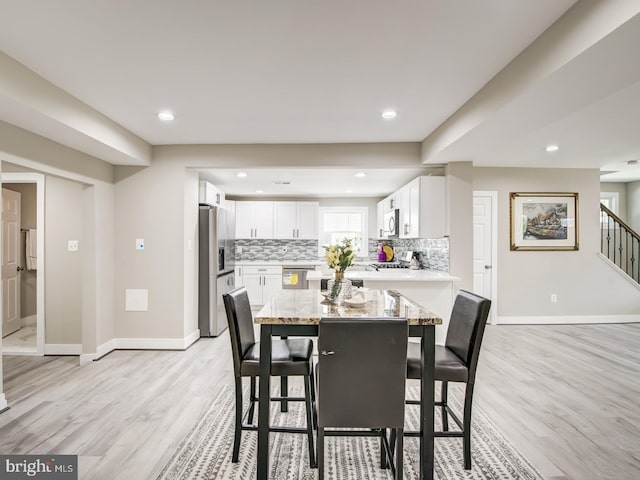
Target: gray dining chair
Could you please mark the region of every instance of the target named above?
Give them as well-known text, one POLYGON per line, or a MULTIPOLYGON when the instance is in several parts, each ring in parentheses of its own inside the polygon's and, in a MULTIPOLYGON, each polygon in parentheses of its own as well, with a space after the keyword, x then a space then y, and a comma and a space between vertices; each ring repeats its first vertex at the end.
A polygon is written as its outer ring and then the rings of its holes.
MULTIPOLYGON (((435 381, 441 381, 441 400, 434 405, 441 407, 443 429, 439 432, 434 432, 435 437, 463 437, 464 469, 471 470, 471 421, 472 403, 478 358, 491 304, 490 300, 465 290, 460 290, 454 302, 444 347, 436 344, 435 357, 435 381), (448 382, 460 382, 466 384, 462 422, 448 405, 448 382), (461 431, 450 431, 448 419, 450 415, 461 431)), ((421 360, 420 344, 410 342, 407 354, 407 378, 412 379, 421 379, 421 360)), ((408 404, 419 404, 418 400, 407 400, 408 404)), ((413 436, 416 432, 407 433, 413 436)))
POLYGON ((322 318, 319 325, 318 348, 319 354, 317 370, 317 444, 319 480, 324 479, 324 448, 325 436, 337 435, 344 436, 376 435, 381 438, 381 466, 389 465, 397 480, 403 477, 403 438, 408 330, 407 319, 394 319, 364 318, 358 319, 322 318), (395 446, 390 446, 387 436, 387 429, 394 429, 395 446), (395 464, 392 457, 394 449, 396 453, 395 464), (353 431, 356 427, 365 431, 353 431))
MULTIPOLYGON (((257 430, 257 426, 253 424, 255 405, 259 398, 256 394, 256 379, 259 375, 260 365, 260 342, 256 342, 250 303, 245 287, 240 287, 222 295, 227 315, 233 358, 235 385, 235 421, 234 442, 232 454, 232 462, 238 462, 242 430, 257 430), (250 377, 250 388, 249 407, 246 413, 248 423, 244 424, 242 377, 250 377)), ((307 338, 296 338, 292 339, 272 339, 272 359, 271 372, 272 376, 302 376, 304 380, 305 397, 270 397, 271 401, 304 401, 306 405, 306 428, 288 427, 269 427, 272 432, 307 433, 310 465, 313 469, 316 465, 315 458, 313 423, 313 401, 314 395, 312 355, 313 347, 312 340, 307 338)), ((270 392, 260 392, 260 395, 266 394, 270 396, 270 392)))

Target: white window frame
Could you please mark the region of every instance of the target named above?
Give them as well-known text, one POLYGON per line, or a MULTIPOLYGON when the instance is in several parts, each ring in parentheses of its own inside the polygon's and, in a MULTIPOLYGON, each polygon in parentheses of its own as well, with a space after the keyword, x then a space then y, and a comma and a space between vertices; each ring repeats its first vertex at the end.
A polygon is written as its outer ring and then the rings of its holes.
MULTIPOLYGON (((610 200, 610 206, 604 205, 615 214, 618 215, 619 199, 619 192, 600 192, 600 201, 605 200, 610 200)), ((600 214, 600 223, 602 224, 606 223, 605 215, 600 214)))
POLYGON ((361 239, 361 251, 357 254, 359 259, 368 257, 369 229, 368 223, 369 221, 369 208, 365 206, 354 206, 350 207, 347 206, 343 207, 319 207, 318 214, 318 254, 322 257, 325 253, 322 240, 324 232, 324 213, 356 213, 362 215, 363 221, 361 239))

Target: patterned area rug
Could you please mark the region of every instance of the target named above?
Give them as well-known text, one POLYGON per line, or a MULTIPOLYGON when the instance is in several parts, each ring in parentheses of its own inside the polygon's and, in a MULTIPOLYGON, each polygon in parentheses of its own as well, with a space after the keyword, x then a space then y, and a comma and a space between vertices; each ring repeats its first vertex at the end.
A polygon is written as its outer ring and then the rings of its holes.
MULTIPOLYGON (((239 464, 230 463, 233 440, 234 395, 232 387, 226 387, 212 404, 204 418, 184 440, 157 478, 163 480, 254 479, 256 475, 257 433, 243 431, 239 464)), ((480 480, 542 480, 543 478, 530 464, 505 438, 484 414, 474 405, 472 443, 472 471, 464 471, 462 456, 462 439, 436 438, 435 443, 435 477, 440 480, 451 479, 480 480)), ((372 437, 327 437, 325 441, 325 479, 373 480, 392 479, 391 471, 379 469, 379 440, 372 437)), ((280 480, 309 480, 317 478, 317 470, 309 468, 309 458, 305 435, 272 433, 270 437, 270 478, 280 480)), ((273 402, 271 415, 273 425, 305 425, 304 403, 291 403, 287 414, 279 412, 279 404, 273 402)), ((405 479, 419 479, 418 450, 418 438, 406 438, 404 443, 405 459, 405 479)), ((407 406, 407 429, 414 429, 418 422, 419 406, 407 406)), ((461 390, 450 388, 450 403, 455 410, 460 411, 461 390)), ((411 387, 408 393, 417 399, 417 388, 411 387)), ((439 408, 436 412, 436 428, 440 427, 439 408)), ((303 395, 294 387, 290 387, 292 395, 303 395)))

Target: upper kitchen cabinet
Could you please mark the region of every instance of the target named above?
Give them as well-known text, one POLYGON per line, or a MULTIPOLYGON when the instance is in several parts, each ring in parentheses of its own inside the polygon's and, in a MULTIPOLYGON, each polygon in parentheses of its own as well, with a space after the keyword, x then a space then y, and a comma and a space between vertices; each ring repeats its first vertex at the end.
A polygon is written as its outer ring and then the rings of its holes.
POLYGON ((264 239, 269 239, 274 238, 274 202, 262 201, 236 201, 236 239, 249 239, 253 238, 264 239))
POLYGON ((224 206, 225 198, 225 194, 214 185, 207 181, 199 181, 199 203, 219 207, 224 206))
POLYGON ((275 238, 280 239, 317 239, 318 235, 318 214, 319 202, 284 202, 276 201, 274 205, 275 238))
POLYGON ((439 238, 446 235, 446 216, 445 177, 437 176, 420 176, 399 190, 400 196, 400 238, 439 238))

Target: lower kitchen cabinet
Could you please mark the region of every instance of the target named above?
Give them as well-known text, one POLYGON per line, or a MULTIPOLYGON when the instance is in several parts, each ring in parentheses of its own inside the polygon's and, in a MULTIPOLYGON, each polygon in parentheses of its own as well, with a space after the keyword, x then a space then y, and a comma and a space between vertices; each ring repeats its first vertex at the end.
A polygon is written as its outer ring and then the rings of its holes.
POLYGON ((263 305, 271 298, 279 293, 282 289, 282 266, 244 266, 242 269, 242 281, 247 290, 249 300, 252 306, 259 306, 263 305))

